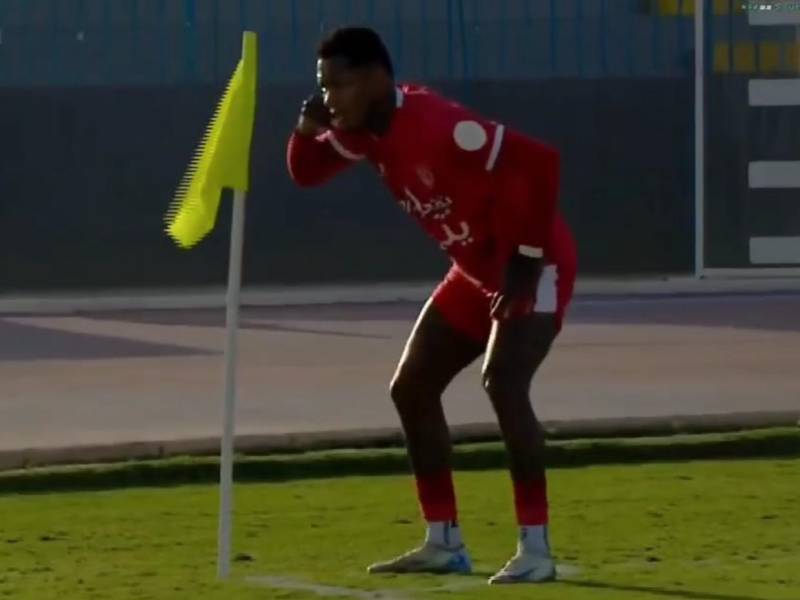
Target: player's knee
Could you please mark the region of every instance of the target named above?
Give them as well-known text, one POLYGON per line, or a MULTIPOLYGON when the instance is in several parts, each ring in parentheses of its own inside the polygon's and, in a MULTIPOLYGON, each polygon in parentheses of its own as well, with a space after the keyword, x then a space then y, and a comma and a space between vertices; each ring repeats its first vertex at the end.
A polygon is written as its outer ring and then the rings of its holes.
POLYGON ((502 368, 497 366, 488 365, 482 372, 482 385, 489 398, 495 406, 508 404, 527 397, 527 387, 524 381, 511 370, 502 368))
POLYGON ((425 413, 435 405, 441 394, 441 390, 426 373, 413 370, 401 370, 393 379, 390 384, 390 396, 398 412, 405 415, 425 413))
POLYGON ((414 384, 410 376, 401 372, 394 377, 390 383, 390 396, 397 409, 401 410, 411 405, 414 401, 414 384))

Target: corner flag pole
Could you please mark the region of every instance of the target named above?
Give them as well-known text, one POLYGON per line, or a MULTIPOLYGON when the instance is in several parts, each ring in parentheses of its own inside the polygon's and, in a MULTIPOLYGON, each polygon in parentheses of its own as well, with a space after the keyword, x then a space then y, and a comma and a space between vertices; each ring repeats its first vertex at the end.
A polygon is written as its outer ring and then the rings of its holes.
POLYGON ((232 539, 233 469, 235 432, 236 380, 236 370, 238 350, 237 341, 238 331, 245 215, 245 192, 237 190, 234 193, 226 306, 225 388, 220 465, 220 493, 218 547, 218 578, 227 579, 230 574, 232 539))
POLYGON ((694 83, 694 211, 695 220, 694 227, 694 273, 696 278, 702 278, 705 270, 705 118, 705 62, 706 58, 705 47, 705 22, 706 0, 696 0, 695 5, 694 26, 695 30, 694 83))
POLYGON ((220 463, 220 499, 218 539, 218 577, 224 580, 230 576, 232 537, 233 478, 235 429, 237 344, 244 236, 245 200, 249 185, 250 150, 255 118, 257 79, 257 38, 254 32, 244 32, 242 57, 191 164, 166 215, 167 233, 182 248, 187 249, 194 246, 214 229, 223 188, 234 190, 226 311, 226 335, 223 422, 220 463))

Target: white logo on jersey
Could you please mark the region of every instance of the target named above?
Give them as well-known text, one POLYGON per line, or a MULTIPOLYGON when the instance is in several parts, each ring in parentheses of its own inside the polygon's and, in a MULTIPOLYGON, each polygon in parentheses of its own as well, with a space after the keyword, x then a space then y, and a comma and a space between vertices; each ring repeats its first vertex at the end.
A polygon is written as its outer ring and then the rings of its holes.
POLYGON ((482 148, 488 142, 488 135, 484 127, 475 121, 461 121, 455 126, 453 134, 455 141, 459 148, 468 151, 476 151, 482 148))
POLYGON ((400 200, 400 204, 406 212, 411 213, 415 212, 423 219, 429 216, 436 220, 443 220, 451 214, 453 201, 447 196, 438 196, 433 198, 429 201, 424 203, 417 198, 408 188, 405 188, 406 200, 400 200))
POLYGON ((472 237, 468 223, 461 221, 459 227, 461 231, 457 233, 452 230, 448 224, 441 225, 447 239, 440 243, 441 249, 446 250, 455 243, 460 243, 462 247, 465 247, 474 241, 472 237))

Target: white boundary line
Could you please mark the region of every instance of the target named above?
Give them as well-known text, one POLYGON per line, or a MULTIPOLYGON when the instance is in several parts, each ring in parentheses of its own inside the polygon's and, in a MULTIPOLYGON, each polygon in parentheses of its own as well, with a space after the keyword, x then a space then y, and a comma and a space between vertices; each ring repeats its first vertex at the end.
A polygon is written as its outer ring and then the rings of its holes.
MULTIPOLYGON (((418 588, 410 588, 399 590, 383 588, 374 588, 370 590, 320 584, 284 576, 251 576, 245 578, 245 582, 255 586, 288 591, 304 591, 314 593, 321 597, 341 597, 359 600, 413 600, 414 594, 447 593, 455 593, 468 590, 487 589, 487 580, 474 573, 470 576, 452 575, 440 585, 434 587, 418 588)), ((570 564, 557 564, 557 572, 559 579, 567 580, 580 575, 581 571, 580 567, 570 564)))
POLYGON ((386 589, 364 590, 352 588, 324 585, 281 576, 252 576, 245 579, 246 583, 275 590, 304 591, 314 593, 322 597, 337 597, 361 600, 408 600, 412 598, 405 592, 386 589))

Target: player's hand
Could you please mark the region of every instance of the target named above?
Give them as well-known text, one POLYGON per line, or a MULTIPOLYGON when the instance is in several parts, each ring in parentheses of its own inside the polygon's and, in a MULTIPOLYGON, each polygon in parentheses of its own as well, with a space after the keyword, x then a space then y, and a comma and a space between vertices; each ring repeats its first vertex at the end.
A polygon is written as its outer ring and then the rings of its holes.
POLYGON ((539 281, 542 272, 543 264, 542 259, 516 254, 510 260, 506 268, 505 279, 501 290, 493 295, 490 307, 490 317, 501 322, 530 315, 534 312, 539 281))
POLYGON ((493 296, 491 306, 491 318, 497 321, 507 321, 524 317, 533 313, 535 306, 535 298, 527 296, 513 296, 505 294, 501 292, 496 292, 493 296))
POLYGON ((330 128, 331 122, 331 115, 330 110, 326 107, 322 96, 318 93, 310 96, 302 103, 299 119, 296 129, 300 134, 308 136, 316 136, 330 128))

